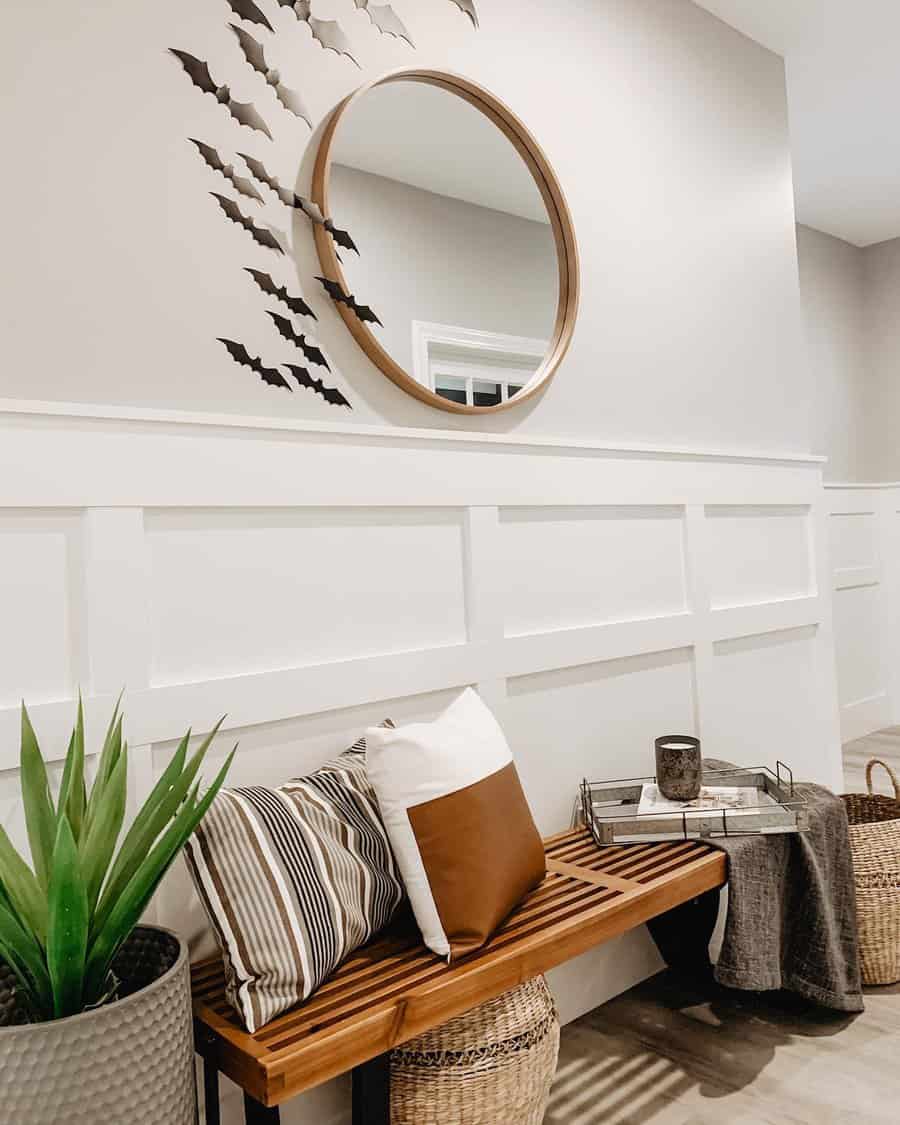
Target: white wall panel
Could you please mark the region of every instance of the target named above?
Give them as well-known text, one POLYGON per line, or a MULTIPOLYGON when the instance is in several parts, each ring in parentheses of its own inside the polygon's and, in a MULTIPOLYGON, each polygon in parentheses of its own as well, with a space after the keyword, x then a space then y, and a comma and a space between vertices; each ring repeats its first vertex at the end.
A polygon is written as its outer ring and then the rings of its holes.
POLYGON ((827 750, 819 740, 819 728, 803 701, 816 695, 817 683, 815 661, 816 627, 797 629, 718 642, 714 647, 712 704, 704 726, 704 749, 706 754, 742 765, 774 765, 777 758, 788 764, 799 781, 821 777, 827 750))
POLYGON ((801 507, 709 506, 706 512, 708 583, 712 608, 748 605, 807 595, 814 592, 809 535, 809 511, 801 507))
POLYGON ((835 596, 834 616, 836 661, 838 671, 839 699, 842 706, 856 704, 886 692, 882 654, 883 606, 879 585, 852 587, 838 591, 835 596))
POLYGON ((900 721, 900 502, 900 486, 853 486, 829 485, 827 490, 830 556, 834 602, 835 652, 839 691, 842 739, 847 742, 900 721))
POLYGON ((262 671, 458 643, 466 638, 460 513, 382 510, 326 512, 152 513, 147 519, 155 642, 154 682, 161 684, 230 673, 262 671))
POLYGON ((78 522, 75 516, 41 512, 17 514, 0 512, 0 706, 17 703, 23 696, 33 703, 70 696, 79 675, 75 621, 80 609, 78 557, 78 522))
POLYGON ((878 564, 877 535, 877 519, 874 511, 833 513, 829 523, 829 547, 831 560, 836 576, 841 573, 863 567, 874 567, 878 564))
POLYGON ((509 681, 505 728, 516 753, 518 766, 538 824, 545 835, 570 826, 575 792, 580 781, 637 777, 655 772, 653 738, 666 732, 695 733, 693 662, 691 651, 683 649, 519 677, 509 681))
MULTIPOLYGON (((50 412, 23 420, 0 410, 0 505, 8 508, 0 540, 14 545, 4 561, 19 586, 0 591, 13 627, 3 669, 7 704, 0 709, 0 813, 21 836, 16 809, 17 697, 25 693, 56 771, 72 721, 75 679, 83 681, 92 740, 102 730, 122 678, 130 685, 126 697, 131 811, 143 800, 188 724, 200 732, 228 713, 206 777, 239 738, 232 783, 275 783, 308 770, 353 742, 364 727, 388 715, 400 721, 434 715, 465 685, 476 684, 508 732, 536 818, 546 832, 567 825, 582 777, 608 778, 651 771, 653 737, 672 730, 701 733, 707 751, 750 763, 784 756, 803 776, 833 782, 840 762, 831 624, 820 469, 800 458, 753 458, 460 434, 312 425, 167 416, 106 408, 76 417, 50 412), (33 644, 26 661, 13 650, 33 644)), ((567 1018, 578 1015, 658 967, 643 931, 564 967, 552 977, 567 1018)), ((162 888, 151 914, 210 949, 202 913, 180 866, 162 888)), ((346 1090, 333 1083, 289 1109, 285 1121, 343 1121, 346 1090)))
POLYGON ((515 508, 502 511, 502 572, 505 597, 507 635, 514 635, 676 614, 686 609, 683 510, 675 507, 590 508, 515 508))

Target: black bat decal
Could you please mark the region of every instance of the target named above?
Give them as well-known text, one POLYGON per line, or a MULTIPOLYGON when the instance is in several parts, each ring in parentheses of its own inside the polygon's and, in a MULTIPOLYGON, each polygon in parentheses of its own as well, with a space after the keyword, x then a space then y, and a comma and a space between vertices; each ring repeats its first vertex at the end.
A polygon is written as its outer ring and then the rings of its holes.
POLYGON ((264 365, 259 357, 251 357, 244 345, 226 338, 217 338, 226 348, 231 356, 237 363, 248 367, 256 373, 266 384, 284 389, 292 390, 291 386, 276 368, 271 368, 264 365))
POLYGON ((300 386, 312 390, 330 404, 352 408, 349 402, 337 388, 325 386, 322 380, 312 377, 307 369, 296 365, 284 364, 297 381, 300 386))
POLYGON ((231 22, 230 27, 236 36, 246 60, 255 71, 262 75, 267 83, 274 91, 280 103, 295 116, 302 119, 312 128, 311 116, 299 93, 282 85, 279 71, 268 66, 263 46, 247 32, 231 22))
POLYGON ((309 26, 313 39, 319 43, 324 49, 331 50, 340 55, 345 55, 361 69, 360 65, 350 51, 350 41, 341 29, 337 21, 317 19, 311 15, 311 7, 310 0, 278 0, 279 5, 291 9, 299 21, 304 22, 309 26))
POLYGON ((247 231, 256 242, 261 246, 275 250, 280 254, 284 254, 284 248, 268 228, 259 227, 249 218, 243 215, 236 202, 213 191, 211 194, 218 202, 227 217, 247 231))
POLYGON ((468 15, 474 27, 478 30, 479 23, 474 0, 450 0, 462 11, 468 15))
POLYGON ((325 230, 328 231, 335 243, 339 246, 352 251, 359 255, 358 249, 353 239, 347 231, 335 227, 331 219, 326 219, 322 224, 325 230))
POLYGON ((261 161, 245 153, 238 153, 244 161, 254 178, 274 192, 285 205, 306 211, 306 201, 288 188, 282 187, 277 177, 270 175, 261 161))
POLYGON ((261 161, 247 154, 239 153, 254 177, 261 183, 268 187, 285 205, 301 211, 313 222, 327 230, 337 245, 359 254, 359 252, 349 232, 335 227, 331 219, 326 219, 317 205, 280 184, 279 179, 268 172, 261 161))
POLYGON ((362 321, 384 326, 371 307, 358 304, 354 296, 345 292, 339 283, 318 275, 317 280, 321 283, 329 295, 335 302, 343 304, 351 310, 362 321))
POLYGON ((235 14, 248 22, 260 25, 266 28, 270 33, 275 31, 265 15, 255 3, 251 0, 227 0, 228 5, 235 14))
POLYGON ((184 51, 171 48, 169 50, 180 62, 194 85, 203 92, 213 95, 219 103, 225 106, 233 118, 243 125, 263 133, 271 140, 272 135, 264 120, 250 103, 241 103, 233 100, 228 85, 218 86, 212 78, 207 63, 184 51))
POLYGON ((373 25, 383 34, 388 34, 406 41, 411 47, 415 46, 408 31, 390 4, 382 4, 372 3, 372 0, 355 0, 356 8, 366 11, 373 25))
POLYGON ((264 202, 263 198, 250 179, 236 175, 233 165, 224 162, 215 148, 194 138, 189 138, 209 167, 223 175, 244 196, 260 203, 264 202))
POLYGON ((302 350, 305 358, 316 365, 325 367, 330 372, 330 366, 321 350, 316 346, 308 343, 304 334, 296 334, 289 319, 279 314, 267 310, 268 314, 273 321, 278 331, 282 337, 302 350))
POLYGON ((317 316, 302 298, 291 296, 285 286, 276 286, 270 275, 256 269, 245 267, 246 272, 250 274, 257 285, 263 292, 274 297, 279 300, 292 312, 297 315, 308 316, 317 321, 317 316))

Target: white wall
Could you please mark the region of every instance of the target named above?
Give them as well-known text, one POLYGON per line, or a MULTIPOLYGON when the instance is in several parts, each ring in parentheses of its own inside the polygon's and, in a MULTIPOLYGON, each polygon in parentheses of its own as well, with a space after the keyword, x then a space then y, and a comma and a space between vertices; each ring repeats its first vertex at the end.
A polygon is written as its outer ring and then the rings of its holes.
POLYGON ((363 246, 361 255, 344 254, 344 272, 353 293, 379 293, 376 311, 385 326, 372 329, 391 355, 412 374, 412 320, 549 340, 555 324, 558 292, 558 265, 551 226, 454 199, 340 165, 333 169, 331 191, 335 213, 363 246), (379 288, 379 276, 388 282, 379 288))
POLYGON ((900 481, 900 330, 900 238, 867 248, 865 252, 865 279, 870 368, 870 388, 866 405, 867 443, 869 447, 868 479, 874 481, 900 481))
POLYGON ((812 399, 813 451, 828 457, 825 475, 828 481, 853 481, 868 479, 868 452, 866 440, 866 396, 869 373, 868 334, 863 253, 858 247, 799 224, 797 229, 800 282, 813 391, 812 399))
MULTIPOLYGON (((464 685, 476 684, 509 735, 531 806, 543 833, 566 828, 581 778, 633 776, 651 772, 653 736, 671 728, 700 734, 708 752, 744 764, 787 760, 801 776, 836 785, 840 764, 825 527, 819 464, 808 461, 666 453, 348 426, 345 430, 129 413, 102 417, 88 409, 81 415, 0 411, 0 615, 13 642, 0 648, 0 816, 18 844, 25 840, 17 780, 18 695, 27 697, 44 750, 57 761, 65 752, 76 684, 84 689, 91 746, 95 746, 124 679, 132 809, 146 797, 184 729, 206 730, 223 712, 229 715, 208 770, 240 739, 232 783, 278 782, 316 766, 387 714, 399 721, 435 714, 464 685)), ((555 971, 552 982, 565 1019, 580 1014, 653 972, 660 963, 643 930, 555 971)), ((158 898, 155 916, 210 948, 202 912, 180 864, 158 898)), ((333 1084, 289 1107, 285 1125, 345 1121, 345 1087, 333 1084)))
POLYGON ((850 487, 830 486, 827 491, 830 555, 833 571, 835 644, 842 739, 847 741, 900 722, 900 485, 850 487))
MULTIPOLYGON (((529 124, 556 168, 572 207, 583 259, 583 307, 574 345, 554 385, 539 402, 476 423, 437 413, 400 392, 367 363, 312 278, 317 268, 308 226, 300 216, 293 227, 298 266, 284 262, 320 313, 320 337, 355 408, 352 421, 448 426, 743 449, 809 451, 809 384, 803 356, 783 62, 685 0, 571 0, 547 5, 498 0, 481 4, 479 33, 449 0, 394 0, 419 49, 378 34, 352 0, 315 0, 318 15, 339 17, 365 69, 320 48, 287 9, 263 2, 280 32, 273 60, 320 117, 361 80, 395 67, 422 65, 451 68, 486 84, 529 124)), ((273 360, 289 358, 243 268, 271 258, 225 220, 207 193, 224 187, 184 139, 189 135, 263 156, 285 183, 310 169, 307 126, 292 121, 243 62, 221 0, 74 6, 61 0, 11 6, 0 42, 0 87, 5 149, 16 170, 0 186, 6 223, 1 305, 5 346, 2 393, 12 397, 138 404, 265 415, 333 419, 337 412, 307 392, 290 395, 266 387, 228 359, 215 337, 232 335, 273 360), (179 46, 208 59, 216 78, 231 77, 236 98, 255 101, 278 131, 276 145, 233 124, 212 98, 193 90, 165 48, 179 46)), ((285 210, 272 203, 267 220, 283 228, 285 210)))
POLYGON ((861 249, 811 228, 797 227, 801 287, 813 384, 811 407, 814 451, 829 458, 824 477, 831 482, 889 482, 900 480, 900 450, 896 431, 900 416, 900 238, 861 249))
POLYGON ((900 485, 900 454, 896 435, 900 421, 900 239, 862 249, 801 226, 798 230, 801 281, 817 395, 813 401, 817 451, 828 455, 830 552, 833 566, 835 644, 842 737, 846 742, 900 721, 900 485))

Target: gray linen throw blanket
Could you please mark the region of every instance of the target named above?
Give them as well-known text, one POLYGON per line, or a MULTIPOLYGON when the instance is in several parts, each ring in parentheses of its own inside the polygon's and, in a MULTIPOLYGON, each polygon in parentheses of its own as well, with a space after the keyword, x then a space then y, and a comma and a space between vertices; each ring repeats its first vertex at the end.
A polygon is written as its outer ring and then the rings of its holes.
MULTIPOLYGON (((847 821, 843 803, 825 788, 808 783, 795 785, 795 792, 809 802, 810 829, 807 833, 713 839, 709 842, 728 855, 728 905, 723 942, 715 973, 715 980, 725 987, 754 991, 787 989, 819 1004, 843 1012, 863 1011, 857 932, 855 889, 847 821)), ((732 768, 730 763, 709 758, 703 763, 707 769, 732 768)))

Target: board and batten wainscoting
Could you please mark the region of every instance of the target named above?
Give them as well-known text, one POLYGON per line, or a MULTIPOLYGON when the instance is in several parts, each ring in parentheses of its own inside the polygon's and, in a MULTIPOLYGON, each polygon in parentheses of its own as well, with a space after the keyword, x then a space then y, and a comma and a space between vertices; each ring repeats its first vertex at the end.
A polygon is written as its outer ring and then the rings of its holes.
POLYGON ((900 722, 900 483, 877 484, 825 484, 831 558, 833 563, 834 623, 842 740, 847 742, 900 722))
MULTIPOLYGON (((507 730, 540 830, 545 834, 567 827, 581 777, 621 778, 652 772, 654 735, 675 730, 699 734, 710 752, 748 765, 787 760, 798 775, 839 786, 841 769, 822 464, 815 458, 594 445, 586 442, 53 404, 0 402, 0 621, 0 810, 17 844, 25 842, 16 799, 20 697, 25 696, 46 751, 61 765, 79 684, 85 696, 91 747, 96 747, 115 697, 124 683, 132 808, 146 796, 187 725, 201 732, 228 713, 206 773, 240 740, 231 783, 276 782, 314 768, 386 715, 400 722, 436 714, 464 685, 476 685, 507 730)), ((660 962, 643 930, 568 964, 551 978, 565 1020, 570 1020, 648 976, 660 962)), ((190 934, 199 953, 212 950, 200 906, 179 863, 155 899, 154 919, 190 934)), ((299 1100, 286 1121, 345 1121, 347 1089, 338 1081, 299 1100)))

